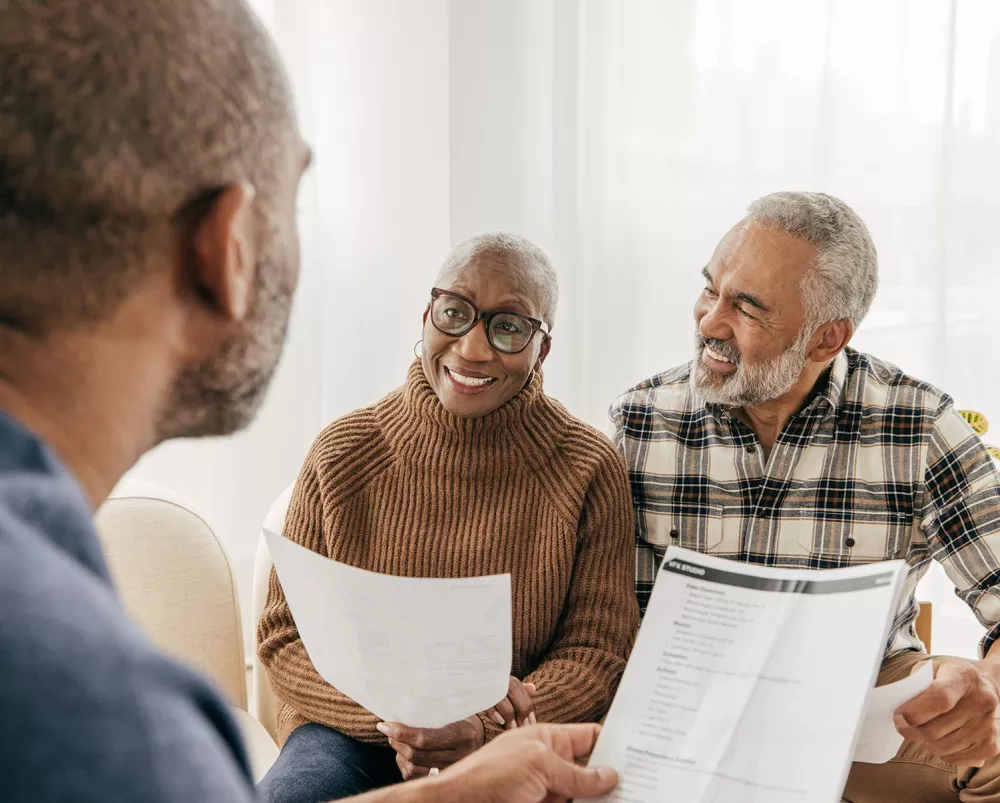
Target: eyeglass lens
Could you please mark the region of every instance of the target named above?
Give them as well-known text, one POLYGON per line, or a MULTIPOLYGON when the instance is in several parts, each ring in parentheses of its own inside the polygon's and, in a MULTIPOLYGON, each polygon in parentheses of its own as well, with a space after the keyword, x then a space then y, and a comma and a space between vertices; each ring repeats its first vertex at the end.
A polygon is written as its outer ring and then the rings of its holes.
MULTIPOLYGON (((442 293, 432 303, 432 322, 440 331, 453 336, 462 336, 472 329, 476 322, 476 311, 472 304, 462 299, 442 293)), ((513 313, 499 313, 491 317, 487 331, 487 336, 491 345, 498 350, 507 353, 515 353, 524 349, 530 341, 533 331, 531 323, 524 318, 513 313)))

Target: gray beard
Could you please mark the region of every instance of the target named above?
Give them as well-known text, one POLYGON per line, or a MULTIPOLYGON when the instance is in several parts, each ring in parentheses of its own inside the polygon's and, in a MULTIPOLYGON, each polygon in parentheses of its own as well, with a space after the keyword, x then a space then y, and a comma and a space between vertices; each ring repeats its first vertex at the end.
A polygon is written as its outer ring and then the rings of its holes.
POLYGON ((742 407, 758 405, 779 398, 789 391, 799 378, 805 365, 809 339, 805 326, 797 339, 781 354, 770 360, 750 364, 739 358, 735 373, 724 377, 714 374, 702 360, 705 345, 702 337, 696 332, 695 357, 691 367, 689 383, 693 391, 707 403, 728 407, 742 407))

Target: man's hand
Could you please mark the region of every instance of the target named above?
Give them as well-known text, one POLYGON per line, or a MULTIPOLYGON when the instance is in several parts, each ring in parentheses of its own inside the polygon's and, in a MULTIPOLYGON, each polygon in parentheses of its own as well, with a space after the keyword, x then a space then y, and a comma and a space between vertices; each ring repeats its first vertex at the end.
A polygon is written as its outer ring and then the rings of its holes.
POLYGON ((427 799, 447 803, 455 801, 476 801, 480 803, 561 803, 569 799, 595 797, 611 791, 617 784, 617 774, 609 768, 585 768, 574 763, 587 757, 593 748, 600 730, 597 724, 573 725, 554 725, 544 724, 526 727, 503 734, 465 760, 429 781, 436 787, 427 799))
POLYGON ((390 746, 396 751, 396 762, 404 780, 427 776, 432 768, 444 768, 450 766, 480 748, 484 744, 485 736, 483 724, 478 715, 435 729, 412 728, 396 723, 380 723, 376 726, 379 731, 388 737, 390 746))
POLYGON ((524 683, 512 676, 509 683, 509 688, 507 696, 495 706, 483 713, 508 730, 529 724, 535 724, 537 721, 534 713, 532 697, 536 691, 534 684, 524 683))
POLYGON ((924 745, 929 752, 947 762, 966 767, 977 767, 1000 754, 1000 731, 997 718, 1000 693, 993 675, 996 669, 983 662, 951 657, 935 659, 935 679, 929 688, 897 709, 894 720, 897 729, 904 738, 924 745))

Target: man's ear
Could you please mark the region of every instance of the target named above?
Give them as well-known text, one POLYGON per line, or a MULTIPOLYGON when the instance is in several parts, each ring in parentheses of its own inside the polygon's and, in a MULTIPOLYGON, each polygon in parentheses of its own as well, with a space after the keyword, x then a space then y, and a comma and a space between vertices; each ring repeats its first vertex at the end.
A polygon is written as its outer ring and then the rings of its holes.
POLYGON ((551 336, 547 336, 543 338, 538 358, 534 367, 534 371, 540 371, 544 362, 549 354, 551 349, 551 336))
POLYGON ((243 320, 248 313, 254 287, 256 259, 252 207, 256 192, 251 184, 242 183, 225 187, 214 199, 206 211, 195 224, 192 237, 192 276, 200 295, 211 308, 221 316, 236 321, 243 320))
POLYGON ((853 322, 849 319, 841 319, 823 325, 819 327, 813 337, 813 343, 809 352, 809 357, 813 362, 825 363, 832 359, 846 347, 852 338, 854 330, 853 322))

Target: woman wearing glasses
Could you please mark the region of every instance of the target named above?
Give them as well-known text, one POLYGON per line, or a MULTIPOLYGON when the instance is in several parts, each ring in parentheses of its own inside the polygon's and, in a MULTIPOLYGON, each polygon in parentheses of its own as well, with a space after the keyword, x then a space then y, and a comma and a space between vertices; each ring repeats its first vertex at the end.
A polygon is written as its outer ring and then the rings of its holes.
POLYGON ((335 799, 444 769, 504 730, 533 722, 597 721, 606 713, 625 665, 639 617, 634 592, 633 511, 625 465, 609 441, 544 394, 541 367, 549 353, 557 293, 555 274, 544 253, 523 238, 497 233, 473 238, 456 247, 442 269, 423 315, 423 336, 403 386, 372 406, 335 421, 318 437, 302 469, 285 523, 284 535, 333 559, 376 572, 414 577, 464 577, 506 573, 512 574, 513 672, 507 697, 491 709, 440 729, 422 730, 381 721, 325 682, 309 662, 275 574, 259 629, 259 652, 279 701, 280 757, 259 788, 265 800, 301 803, 335 799))

